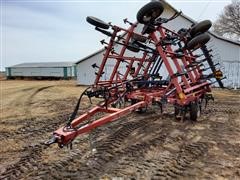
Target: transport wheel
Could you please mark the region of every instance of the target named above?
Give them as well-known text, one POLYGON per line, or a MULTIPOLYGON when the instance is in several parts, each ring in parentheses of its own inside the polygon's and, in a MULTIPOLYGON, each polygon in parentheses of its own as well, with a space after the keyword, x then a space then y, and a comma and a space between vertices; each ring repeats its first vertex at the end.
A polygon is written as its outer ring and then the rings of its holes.
POLYGON ((92 25, 93 25, 100 28, 105 29, 109 29, 109 24, 108 24, 105 22, 95 17, 91 16, 87 16, 86 21, 92 25))
POLYGON ((201 112, 201 108, 198 102, 194 102, 190 104, 190 112, 189 110, 190 114, 190 120, 195 121, 197 121, 197 118, 200 117, 201 112))
POLYGON ((212 22, 209 20, 205 20, 203 21, 202 21, 196 24, 192 27, 190 31, 190 35, 193 37, 201 33, 203 33, 209 30, 212 25, 212 22))
POLYGON ((157 1, 152 1, 154 2, 150 2, 144 6, 138 11, 137 16, 137 20, 138 22, 143 24, 147 24, 152 21, 154 20, 161 15, 164 9, 163 4, 161 2, 157 1))
POLYGON ((187 43, 186 47, 188 48, 186 49, 194 49, 194 50, 198 48, 199 48, 207 43, 210 39, 210 35, 209 35, 205 33, 203 34, 201 34, 195 37, 187 43))

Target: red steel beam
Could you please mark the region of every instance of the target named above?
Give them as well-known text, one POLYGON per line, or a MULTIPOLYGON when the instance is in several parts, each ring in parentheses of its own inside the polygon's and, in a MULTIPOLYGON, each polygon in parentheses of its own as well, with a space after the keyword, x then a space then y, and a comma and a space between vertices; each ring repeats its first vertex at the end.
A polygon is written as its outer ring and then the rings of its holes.
MULTIPOLYGON (((180 65, 179 64, 178 60, 174 55, 170 58, 172 58, 173 62, 177 69, 178 74, 179 73, 182 73, 183 71, 180 65)), ((181 78, 185 85, 185 86, 189 88, 190 86, 187 79, 185 75, 182 75, 181 78)), ((167 36, 166 35, 162 28, 160 27, 159 26, 158 30, 163 38, 167 36)), ((166 46, 168 51, 173 52, 173 51, 170 45, 168 45, 166 46)), ((190 77, 193 82, 194 80, 194 79, 191 73, 190 72, 190 77)))
POLYGON ((184 90, 184 93, 188 93, 192 91, 201 87, 209 85, 209 83, 208 82, 204 82, 204 83, 199 84, 192 87, 188 88, 184 90))
MULTIPOLYGON (((154 32, 150 34, 151 37, 153 41, 154 41, 158 51, 163 61, 170 76, 171 77, 175 76, 174 75, 173 69, 172 68, 170 64, 168 59, 167 59, 166 55, 163 50, 161 46, 158 44, 159 40, 157 35, 156 32, 154 32)), ((178 79, 177 78, 173 78, 172 81, 172 82, 176 88, 178 94, 183 92, 182 88, 181 87, 178 82, 178 79)))
MULTIPOLYGON (((130 28, 128 32, 127 30, 127 35, 126 39, 124 43, 126 45, 128 45, 130 39, 133 33, 133 31, 136 26, 136 24, 133 24, 130 28)), ((121 62, 122 61, 118 60, 115 65, 111 75, 110 77, 110 81, 114 81, 113 80, 117 72, 119 66, 121 62)), ((119 55, 120 57, 124 57, 123 56, 126 50, 126 46, 123 46, 119 55)))
MULTIPOLYGON (((77 119, 72 122, 72 126, 73 128, 62 127, 57 130, 53 133, 56 138, 57 136, 57 142, 61 145, 65 145, 71 142, 74 138, 80 134, 86 133, 95 128, 105 124, 105 123, 116 120, 121 117, 128 114, 137 109, 141 107, 143 107, 147 105, 147 103, 143 101, 141 101, 129 107, 125 107, 127 108, 116 110, 118 109, 113 109, 114 112, 110 114, 92 122, 85 125, 77 129, 74 129, 79 123, 83 121, 82 118, 84 116, 81 116, 77 119)), ((98 107, 98 110, 95 109, 95 113, 99 112, 103 112, 98 107)), ((86 114, 84 117, 86 116, 90 117, 90 116, 86 114)))
POLYGON ((120 30, 117 28, 115 28, 112 36, 111 37, 109 44, 104 55, 102 62, 98 71, 98 73, 95 80, 94 85, 97 85, 100 79, 104 69, 106 63, 110 52, 111 52, 113 44, 114 44, 114 40, 117 34, 117 32, 120 30))
MULTIPOLYGON (((123 56, 117 55, 119 56, 113 55, 109 55, 108 58, 111 58, 121 60, 127 60, 134 61, 138 61, 142 62, 142 59, 144 58, 140 58, 132 57, 123 56)), ((150 61, 150 59, 146 59, 145 61, 150 61)))

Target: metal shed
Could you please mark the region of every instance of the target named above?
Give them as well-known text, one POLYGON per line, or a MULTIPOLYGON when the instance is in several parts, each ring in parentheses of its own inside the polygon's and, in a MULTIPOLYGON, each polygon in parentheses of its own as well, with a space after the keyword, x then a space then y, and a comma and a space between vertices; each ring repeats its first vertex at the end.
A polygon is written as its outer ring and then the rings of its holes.
MULTIPOLYGON (((214 60, 217 64, 219 62, 224 68, 224 74, 228 77, 224 82, 225 86, 232 87, 240 87, 240 80, 239 75, 240 67, 239 69, 240 61, 240 42, 235 41, 219 36, 214 33, 210 31, 209 33, 211 37, 210 42, 206 45, 211 49, 213 49, 214 60)), ((88 85, 92 84, 95 78, 95 70, 90 66, 95 63, 100 64, 105 51, 106 50, 102 49, 76 62, 77 68, 77 84, 88 85)), ((180 28, 185 27, 190 27, 195 21, 183 14, 181 14, 178 18, 164 25, 169 28, 174 30, 177 32, 180 28)), ((162 17, 171 17, 175 12, 179 12, 175 8, 165 1, 163 1, 165 7, 162 17)), ((112 68, 110 60, 104 71, 105 71, 102 78, 106 79, 108 75, 109 68, 112 68)), ((139 24, 136 31, 140 32, 142 30, 142 26, 143 25, 139 24)), ((126 53, 131 53, 130 51, 126 53)), ((117 48, 117 46, 114 47, 117 48)))
POLYGON ((6 75, 8 79, 12 79, 17 77, 21 77, 40 78, 53 78, 66 79, 70 79, 76 77, 76 67, 74 63, 72 62, 40 62, 36 63, 25 63, 19 64, 12 66, 6 68, 6 75))

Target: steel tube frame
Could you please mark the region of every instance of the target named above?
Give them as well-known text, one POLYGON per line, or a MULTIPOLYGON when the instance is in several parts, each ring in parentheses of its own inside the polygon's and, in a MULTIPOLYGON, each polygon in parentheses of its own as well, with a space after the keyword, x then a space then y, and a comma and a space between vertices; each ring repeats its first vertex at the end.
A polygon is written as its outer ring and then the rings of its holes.
POLYGON ((134 30, 137 24, 133 24, 128 30, 117 26, 112 26, 113 30, 113 33, 98 71, 95 81, 93 85, 93 89, 97 87, 104 87, 109 88, 109 92, 112 97, 105 101, 105 104, 98 105, 72 121, 70 126, 61 127, 53 133, 57 140, 57 143, 61 146, 71 143, 74 138, 79 135, 87 132, 108 122, 111 122, 136 110, 150 105, 154 101, 162 102, 160 101, 165 97, 169 103, 178 104, 182 106, 187 105, 191 102, 199 99, 205 93, 210 91, 210 84, 206 81, 202 82, 197 80, 201 76, 201 72, 197 69, 187 68, 188 64, 194 62, 196 58, 193 56, 192 52, 185 50, 184 51, 183 57, 176 58, 175 53, 170 45, 165 45, 166 49, 161 46, 161 42, 166 36, 166 31, 170 32, 175 35, 179 35, 178 34, 160 25, 154 32, 150 33, 148 38, 154 43, 158 54, 153 54, 149 56, 150 53, 145 51, 141 58, 131 57, 124 57, 127 46, 134 33, 134 30), (134 62, 139 62, 139 63, 133 77, 136 77, 143 70, 143 75, 148 81, 149 77, 148 74, 157 73, 163 64, 164 64, 171 78, 171 79, 168 85, 153 86, 132 89, 132 90, 125 94, 126 90, 125 82, 127 81, 130 70, 133 66, 134 62), (115 37, 116 39, 118 31, 126 31, 126 38, 119 54, 117 55, 110 55, 114 42, 115 37), (116 93, 118 96, 123 96, 127 99, 131 100, 136 99, 138 102, 122 109, 107 107, 112 103, 117 100, 114 96, 116 93), (110 76, 109 80, 101 81, 101 77, 108 58, 112 58, 116 60, 116 63, 110 76), (120 64, 124 60, 129 61, 128 66, 122 78, 119 76, 118 71, 120 64), (175 74, 172 66, 169 61, 168 56, 170 55, 177 70, 180 75, 182 81, 178 83, 178 78, 175 74), (107 115, 91 122, 86 120, 100 112, 107 113, 107 115), (183 73, 183 71, 179 63, 180 59, 188 73, 189 79, 183 73), (184 98, 180 98, 181 94, 184 98), (157 34, 160 33, 160 38, 157 34), (145 62, 145 67, 142 66, 145 62))

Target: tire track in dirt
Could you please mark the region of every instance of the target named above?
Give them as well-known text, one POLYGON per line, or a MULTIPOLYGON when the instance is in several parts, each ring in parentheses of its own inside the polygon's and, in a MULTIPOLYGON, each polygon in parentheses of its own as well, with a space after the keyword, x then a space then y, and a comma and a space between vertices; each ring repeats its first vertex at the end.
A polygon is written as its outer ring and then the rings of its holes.
POLYGON ((228 102, 220 102, 210 103, 207 107, 207 109, 203 110, 207 113, 212 113, 210 114, 215 113, 213 114, 218 113, 222 113, 235 114, 239 113, 239 106, 240 102, 239 102, 234 101, 230 103, 228 102))
MULTIPOLYGON (((33 97, 39 93, 40 92, 46 89, 53 87, 54 86, 47 86, 37 87, 36 86, 32 87, 18 90, 17 89, 16 93, 19 94, 19 92, 23 91, 25 93, 19 95, 12 101, 10 101, 13 107, 19 108, 23 111, 23 114, 21 116, 25 115, 21 122, 16 122, 16 115, 15 117, 13 112, 13 116, 6 119, 7 120, 2 120, 3 123, 7 123, 9 121, 13 120, 15 124, 16 123, 20 123, 19 124, 27 119, 31 120, 32 117, 31 112, 31 105, 33 97)), ((13 108, 12 111, 16 110, 13 108)), ((12 91, 10 94, 13 93, 12 91)))
MULTIPOLYGON (((1 176, 0 174, 0 179, 17 179, 24 175, 24 174, 28 172, 36 169, 42 163, 38 160, 40 160, 41 154, 47 147, 46 145, 42 144, 38 144, 34 145, 25 145, 21 150, 21 155, 20 160, 13 164, 7 167, 5 171, 1 176)), ((54 131, 57 127, 64 122, 66 122, 66 117, 68 117, 67 115, 63 115, 55 118, 50 119, 46 119, 42 121, 37 121, 33 122, 32 126, 29 126, 23 130, 20 129, 15 135, 17 137, 21 136, 21 139, 25 139, 26 143, 31 142, 31 139, 32 140, 36 142, 38 138, 39 139, 43 142, 47 139, 41 138, 43 137, 54 131)))
MULTIPOLYGON (((16 123, 16 117, 14 118, 7 119, 2 122, 2 124, 11 125, 21 125, 26 123, 24 122, 34 122, 36 118, 32 118, 31 115, 30 108, 31 110, 31 102, 33 97, 38 93, 44 90, 49 88, 53 86, 45 86, 40 88, 39 88, 32 93, 30 93, 30 96, 25 101, 27 102, 24 102, 23 97, 25 100, 26 96, 21 95, 19 99, 18 97, 18 102, 22 102, 25 104, 21 106, 25 107, 24 108, 23 111, 25 111, 26 116, 25 118, 20 120, 20 122, 16 123), (13 121, 14 121, 14 123, 10 123, 13 121)), ((33 127, 27 123, 25 126, 25 127, 19 129, 15 132, 7 132, 1 131, 0 133, 0 137, 2 140, 6 139, 10 137, 13 138, 20 134, 22 134, 18 131, 27 127, 29 127, 25 130, 29 130, 33 128, 35 127, 33 127)), ((31 87, 29 88, 22 89, 22 91, 31 91, 37 87, 31 87)))
MULTIPOLYGON (((40 172, 45 171, 50 168, 51 169, 58 169, 58 177, 60 173, 61 178, 68 178, 75 179, 73 178, 80 179, 89 179, 98 177, 101 175, 103 168, 102 170, 103 165, 111 161, 116 156, 123 155, 124 152, 117 151, 123 141, 135 130, 147 125, 149 123, 150 123, 149 119, 140 119, 136 122, 131 122, 123 123, 122 127, 116 131, 105 138, 105 141, 97 142, 96 148, 97 152, 93 154, 89 154, 89 146, 88 142, 87 144, 88 138, 80 141, 86 145, 80 147, 86 147, 79 151, 75 152, 62 160, 58 162, 49 165, 45 167, 45 170, 40 170, 40 172), (81 159, 82 156, 86 156, 86 152, 88 155, 88 159, 81 159), (75 171, 70 170, 75 168, 75 171)), ((47 176, 51 179, 55 177, 56 173, 49 172, 47 176)), ((135 145, 134 149, 142 145, 135 145)), ((36 173, 36 176, 41 176, 41 172, 40 175, 36 173)))
MULTIPOLYGON (((218 143, 217 145, 227 152, 237 156, 236 146, 228 144, 224 138, 224 135, 231 135, 234 125, 234 119, 226 124, 216 118, 221 117, 221 113, 230 118, 236 118, 238 115, 234 103, 223 103, 218 106, 214 105, 209 106, 204 115, 206 120, 202 121, 196 128, 208 127, 206 137, 197 142, 189 140, 184 136, 195 132, 193 131, 200 131, 196 134, 202 136, 205 131, 201 129, 191 129, 191 124, 187 122, 173 122, 173 116, 156 114, 152 115, 134 116, 132 115, 98 128, 93 131, 90 135, 93 139, 92 145, 95 151, 90 151, 89 139, 85 136, 78 137, 74 142, 74 150, 67 153, 59 160, 48 163, 42 161, 43 153, 47 151, 51 151, 51 148, 47 149, 41 145, 29 146, 25 146, 20 159, 18 162, 8 167, 6 171, 0 176, 0 179, 85 179, 99 179, 106 176, 113 177, 122 177, 125 179, 138 179, 138 177, 145 179, 167 179, 196 178, 193 170, 195 161, 202 161, 202 158, 208 154, 209 148, 212 144, 208 143, 208 139, 218 143), (148 139, 136 141, 126 141, 131 137, 140 134, 150 135, 148 139), (145 156, 148 152, 152 152, 154 148, 159 148, 157 157, 150 158, 145 156), (173 137, 169 134, 173 129, 184 132, 182 136, 178 137, 173 137), (173 150, 169 147, 165 147, 166 144, 176 146, 179 148, 173 150), (134 169, 136 173, 130 174, 128 169, 134 169), (226 147, 234 149, 231 152, 226 147), (156 123, 161 120, 160 124, 156 123)), ((56 129, 63 121, 56 117, 51 124, 47 119, 37 120, 36 126, 36 131, 31 127, 21 130, 17 136, 27 137, 29 135, 35 138, 39 138, 56 129)), ((35 122, 36 120, 30 120, 35 122)))
MULTIPOLYGON (((62 123, 66 122, 69 112, 60 112, 65 115, 59 115, 54 118, 48 118, 44 119, 40 118, 29 118, 22 121, 25 125, 23 127, 12 133, 1 133, 1 139, 8 139, 9 137, 19 139, 23 139, 27 143, 32 140, 36 142, 36 138, 39 139, 49 133, 54 131, 62 123)), ((22 154, 23 154, 17 162, 10 165, 6 168, 4 172, 0 175, 0 179, 17 179, 21 177, 25 173, 32 169, 33 170, 40 164, 41 164, 38 160, 42 152, 48 147, 41 144, 36 145, 25 145, 21 150, 22 154)), ((26 99, 28 99, 25 103, 25 112, 31 115, 29 110, 31 105, 32 100, 39 92, 54 86, 46 86, 39 88, 26 99)), ((65 108, 68 109, 70 108, 65 108)))
MULTIPOLYGON (((174 138, 169 135, 173 127, 170 123, 166 121, 162 127, 160 126, 161 130, 159 133, 151 135, 152 138, 143 142, 138 142, 125 148, 120 154, 116 153, 117 155, 115 159, 116 160, 112 159, 110 165, 105 165, 105 172, 103 171, 100 177, 104 178, 106 174, 106 178, 116 177, 130 179, 149 179, 151 176, 151 179, 171 179, 176 178, 183 177, 185 172, 190 168, 191 163, 198 159, 203 155, 207 153, 207 147, 206 143, 202 142, 198 142, 194 143, 189 142, 189 144, 186 142, 181 146, 179 151, 170 152, 166 154, 163 153, 159 155, 156 160, 152 159, 147 159, 143 156, 148 153, 147 152, 159 147, 163 152, 167 151, 161 148, 167 143, 169 145, 175 145, 179 143, 182 144, 184 141, 184 137, 174 137, 174 138), (132 169, 135 168, 135 172, 133 176, 129 173, 129 169, 132 169), (114 165, 115 166, 111 166, 113 161, 114 165)), ((181 125, 178 129, 183 130, 186 125, 181 125)))
MULTIPOLYGON (((74 104, 75 99, 69 98, 71 99, 65 99, 61 102, 51 103, 53 108, 55 103, 56 107, 56 117, 48 117, 50 118, 44 117, 34 117, 26 119, 21 119, 23 120, 18 121, 18 124, 23 126, 16 130, 17 131, 12 131, 8 132, 0 131, 0 136, 2 139, 13 138, 23 139, 28 137, 32 137, 33 138, 42 135, 42 134, 51 132, 55 130, 61 124, 67 121, 68 118, 70 114, 69 108, 68 106, 72 104, 74 104), (60 110, 65 109, 64 112, 60 110)), ((15 123, 10 122, 13 120, 6 120, 2 123, 6 125, 5 126, 9 125, 13 125, 17 123, 15 123)))
MULTIPOLYGON (((38 144, 33 146, 26 146, 22 148, 21 153, 26 155, 21 156, 19 161, 7 167, 5 171, 0 175, 0 179, 13 179, 26 178, 25 175, 29 173, 34 173, 33 171, 39 169, 39 173, 35 177, 42 177, 42 175, 46 176, 45 168, 43 168, 44 164, 40 161, 42 153, 48 146, 42 144, 38 144)), ((38 139, 47 134, 54 131, 61 124, 65 122, 69 116, 67 113, 61 112, 65 115, 60 115, 56 118, 42 119, 32 119, 32 124, 19 129, 15 135, 17 137, 21 136, 21 139, 29 138, 26 140, 29 141, 33 138, 35 142, 37 137, 38 139)), ((78 150, 80 151, 76 151, 60 161, 47 167, 55 170, 59 166, 63 166, 60 164, 65 164, 69 161, 75 157, 83 155, 82 154, 83 149, 78 150)), ((78 144, 80 142, 84 144, 89 144, 88 139, 82 140, 78 139, 74 142, 78 144)), ((88 150, 90 149, 86 149, 86 151, 88 150)), ((45 140, 47 139, 42 139, 45 140)))
POLYGON ((73 179, 73 174, 76 173, 75 168, 73 169, 69 169, 69 164, 76 161, 74 160, 78 158, 79 163, 77 164, 77 168, 82 162, 80 161, 84 161, 84 158, 89 155, 91 151, 89 151, 89 145, 88 138, 79 138, 74 141, 74 150, 69 150, 68 154, 57 161, 49 163, 39 163, 38 166, 38 170, 33 172, 29 178, 23 177, 26 179, 31 179, 32 176, 36 179, 63 179, 59 174, 64 172, 65 176, 71 179, 73 179))
MULTIPOLYGON (((109 165, 113 162, 117 161, 118 158, 127 154, 133 154, 137 150, 142 149, 142 154, 146 150, 150 148, 153 144, 157 144, 164 140, 165 135, 161 135, 155 138, 149 143, 138 143, 131 146, 125 149, 121 149, 122 144, 124 140, 128 138, 130 134, 131 134, 135 131, 145 127, 159 118, 159 115, 154 114, 153 116, 148 116, 148 118, 139 118, 136 120, 131 122, 123 123, 119 129, 105 138, 105 141, 97 142, 96 148, 96 153, 89 157, 86 162, 79 162, 77 161, 69 163, 72 164, 72 168, 74 168, 74 164, 81 164, 79 170, 74 173, 66 173, 69 175, 65 176, 66 171, 60 175, 64 178, 70 178, 68 177, 79 179, 80 176, 82 180, 83 179, 93 179, 101 177, 107 169, 108 163, 109 165)), ((140 154, 135 153, 137 157, 140 154)))
POLYGON ((191 168, 191 164, 205 154, 207 150, 207 147, 205 143, 198 142, 198 143, 187 144, 183 146, 179 152, 172 153, 160 154, 157 159, 145 160, 143 159, 139 161, 139 155, 138 158, 126 157, 124 159, 118 166, 117 164, 117 169, 112 171, 114 172, 110 174, 110 177, 116 177, 131 178, 135 179, 138 177, 144 178, 159 179, 177 179, 183 177, 189 168, 191 168), (130 176, 123 171, 129 169, 133 167, 137 168, 135 172, 132 177, 127 177, 130 176))
MULTIPOLYGON (((50 86, 35 87, 27 88, 20 90, 23 91, 31 91, 26 95, 28 96, 23 96, 21 95, 17 100, 16 98, 16 102, 23 102, 24 104, 20 106, 23 106, 24 107, 25 117, 24 119, 21 119, 16 122, 16 118, 9 118, 3 121, 2 123, 6 125, 23 125, 24 123, 24 127, 20 128, 17 132, 13 134, 5 133, 4 132, 0 134, 1 138, 8 138, 10 135, 11 137, 15 134, 16 135, 22 135, 26 134, 30 131, 35 128, 37 128, 35 124, 34 126, 34 122, 41 117, 33 117, 31 113, 31 106, 33 103, 33 98, 39 93, 45 90, 56 86, 52 85, 48 85, 50 86), (30 92, 33 90, 34 90, 34 92, 30 92)), ((66 105, 67 104, 75 104, 72 102, 76 99, 64 99, 66 105)), ((62 112, 62 114, 65 114, 65 116, 69 115, 69 107, 66 106, 65 108, 61 108, 61 109, 65 109, 66 112, 62 112)), ((43 129, 41 127, 44 126, 40 124, 36 124, 41 126, 37 129, 39 130, 41 129, 43 132, 43 129)), ((47 125, 44 121, 43 123, 44 119, 41 121, 45 126, 46 129, 47 125)), ((52 105, 56 104, 59 106, 57 103, 59 103, 58 101, 53 103, 52 104, 52 105)), ((56 109, 57 112, 60 109, 56 109)), ((38 133, 40 134, 42 132, 41 131, 38 133)))
POLYGON ((25 103, 24 108, 25 114, 27 119, 31 119, 32 116, 31 111, 31 107, 32 101, 34 97, 35 96, 39 93, 47 89, 54 87, 54 85, 50 85, 48 86, 44 86, 36 89, 27 99, 25 103))
MULTIPOLYGON (((107 167, 111 167, 111 163, 114 162, 117 164, 119 158, 124 157, 128 157, 123 164, 120 163, 118 167, 118 171, 132 165, 132 163, 136 161, 146 153, 150 148, 160 146, 164 143, 168 134, 167 130, 171 129, 170 118, 166 117, 169 121, 165 120, 163 129, 160 135, 155 136, 147 142, 142 142, 136 143, 127 147, 123 149, 120 148, 124 140, 128 138, 131 133, 138 129, 142 129, 157 120, 160 120, 158 115, 154 114, 154 115, 141 118, 140 117, 137 121, 135 120, 121 124, 121 128, 120 128, 115 132, 106 137, 105 136, 105 141, 96 142, 95 146, 97 150, 96 154, 91 154, 87 159, 80 161, 79 157, 83 156, 88 150, 87 148, 81 151, 78 151, 68 156, 62 160, 53 164, 49 164, 44 166, 44 168, 38 167, 39 173, 35 173, 34 177, 46 177, 46 171, 48 178, 55 178, 60 175, 63 178, 79 179, 80 176, 82 180, 83 179, 92 179, 103 176, 106 171, 107 173, 107 167), (53 172, 49 172, 49 169, 55 170, 53 172), (77 164, 77 170, 75 169, 77 164)), ((155 163, 149 162, 150 163, 139 164, 139 166, 138 171, 141 171, 143 169, 147 170, 148 168, 152 169, 153 178, 157 179, 163 177, 171 178, 178 177, 182 175, 189 165, 194 160, 203 153, 204 145, 195 144, 191 144, 183 147, 176 157, 165 157, 160 161, 156 161, 155 163), (176 166, 168 167, 172 162, 176 166), (162 166, 162 162, 164 162, 165 166, 162 166), (156 167, 155 170, 152 166, 156 167)), ((86 146, 86 138, 85 141, 82 141, 86 146)), ((36 164, 32 164, 33 168, 36 164)), ((175 141, 173 138, 173 143, 175 141)))
POLYGON ((28 146, 27 146, 23 148, 23 152, 27 152, 26 155, 23 155, 18 162, 17 162, 6 168, 6 171, 0 175, 0 179, 17 179, 21 178, 23 174, 27 172, 31 169, 31 170, 36 169, 37 166, 39 162, 39 157, 43 150, 47 148, 47 146, 36 144, 38 145, 28 146))

